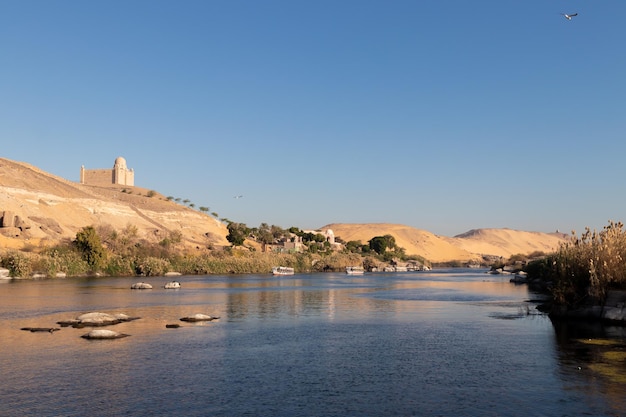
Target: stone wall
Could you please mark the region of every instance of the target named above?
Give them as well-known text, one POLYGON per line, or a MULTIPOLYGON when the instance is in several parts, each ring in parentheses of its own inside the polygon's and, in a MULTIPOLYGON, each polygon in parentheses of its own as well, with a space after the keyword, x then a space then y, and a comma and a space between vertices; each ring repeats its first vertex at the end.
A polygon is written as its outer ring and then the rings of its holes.
POLYGON ((81 166, 81 173, 80 182, 84 184, 100 186, 108 186, 114 184, 114 171, 110 169, 92 169, 88 170, 81 166))
POLYGON ((134 186, 134 173, 133 169, 127 169, 125 158, 119 157, 116 160, 112 169, 87 169, 83 166, 81 166, 80 175, 80 184, 102 186, 119 185, 134 186))

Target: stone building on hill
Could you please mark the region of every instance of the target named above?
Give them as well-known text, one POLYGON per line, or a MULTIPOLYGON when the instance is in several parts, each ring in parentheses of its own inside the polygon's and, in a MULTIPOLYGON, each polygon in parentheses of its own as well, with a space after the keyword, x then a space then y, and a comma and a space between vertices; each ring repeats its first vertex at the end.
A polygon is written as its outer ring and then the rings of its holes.
POLYGON ((84 164, 80 170, 80 184, 103 186, 117 185, 134 186, 134 170, 127 168, 126 160, 122 157, 117 157, 114 163, 113 169, 85 169, 84 164))

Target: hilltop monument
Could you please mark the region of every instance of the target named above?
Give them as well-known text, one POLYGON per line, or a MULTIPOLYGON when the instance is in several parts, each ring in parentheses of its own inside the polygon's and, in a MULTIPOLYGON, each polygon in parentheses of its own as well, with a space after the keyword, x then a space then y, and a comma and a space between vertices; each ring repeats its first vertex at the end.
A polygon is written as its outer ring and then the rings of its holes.
POLYGON ((85 169, 84 164, 80 170, 80 183, 87 185, 105 186, 116 185, 134 186, 134 170, 127 168, 126 160, 122 157, 118 157, 115 161, 112 169, 85 169))

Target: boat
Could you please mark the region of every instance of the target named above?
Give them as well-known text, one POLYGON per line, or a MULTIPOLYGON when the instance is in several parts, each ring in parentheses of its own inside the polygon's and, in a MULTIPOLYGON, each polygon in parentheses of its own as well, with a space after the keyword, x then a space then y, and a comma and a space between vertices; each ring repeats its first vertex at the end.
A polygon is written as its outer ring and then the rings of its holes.
POLYGON ((290 275, 294 275, 294 268, 290 267, 279 266, 277 267, 273 267, 272 270, 272 274, 274 275, 281 276, 290 275))
POLYGON ((346 273, 349 275, 360 275, 364 274, 364 268, 360 266, 350 266, 346 267, 346 273))

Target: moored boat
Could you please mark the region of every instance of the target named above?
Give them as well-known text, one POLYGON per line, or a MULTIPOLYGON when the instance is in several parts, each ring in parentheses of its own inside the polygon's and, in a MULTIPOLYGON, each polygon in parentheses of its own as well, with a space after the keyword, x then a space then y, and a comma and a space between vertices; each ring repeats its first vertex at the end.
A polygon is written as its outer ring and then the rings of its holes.
POLYGON ((272 274, 277 276, 292 275, 295 273, 294 268, 290 267, 279 266, 277 267, 273 267, 272 270, 272 274))
POLYGON ((349 275, 360 275, 364 274, 364 268, 360 266, 350 266, 346 267, 346 273, 349 275))

